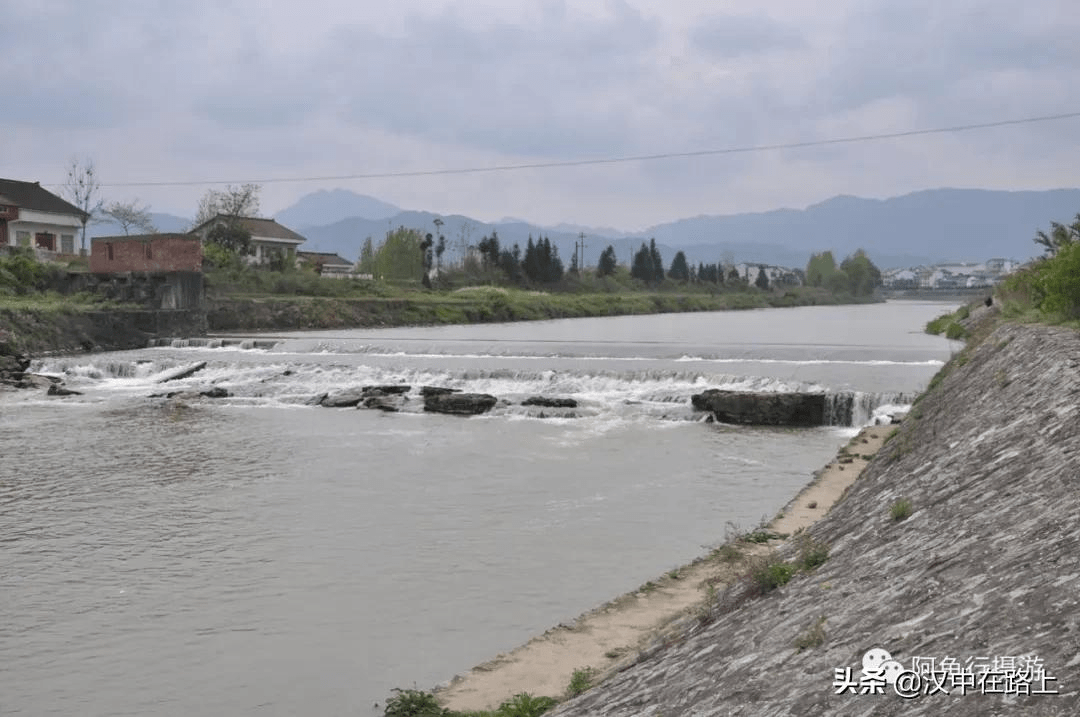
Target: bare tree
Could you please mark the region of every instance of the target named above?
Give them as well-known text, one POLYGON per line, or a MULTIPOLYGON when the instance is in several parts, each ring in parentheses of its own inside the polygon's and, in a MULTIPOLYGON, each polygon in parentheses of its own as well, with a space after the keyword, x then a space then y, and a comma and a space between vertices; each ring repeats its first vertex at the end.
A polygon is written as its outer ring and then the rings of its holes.
POLYGON ((146 233, 156 233, 157 229, 152 222, 149 205, 140 207, 137 199, 129 202, 112 202, 101 211, 103 215, 120 225, 125 235, 130 235, 132 227, 146 233))
POLYGON ((200 201, 194 225, 198 226, 220 215, 226 218, 226 223, 239 218, 257 216, 260 209, 260 194, 261 186, 257 184, 245 184, 238 187, 230 185, 223 190, 209 189, 200 201))
POLYGON ((102 208, 102 201, 99 197, 100 185, 97 179, 93 160, 88 158, 80 159, 74 156, 69 163, 66 183, 63 191, 72 204, 82 211, 81 254, 86 255, 86 226, 102 208))

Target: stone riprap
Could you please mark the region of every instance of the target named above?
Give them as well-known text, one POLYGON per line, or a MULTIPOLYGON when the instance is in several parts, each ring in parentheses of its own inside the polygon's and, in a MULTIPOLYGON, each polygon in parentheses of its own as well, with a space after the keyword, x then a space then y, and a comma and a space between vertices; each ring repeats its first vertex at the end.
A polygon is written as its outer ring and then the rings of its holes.
MULTIPOLYGON (((710 620, 689 619, 687 629, 646 651, 634 665, 549 714, 565 717, 606 717, 757 715, 1077 715, 1080 709, 1080 336, 1073 330, 1006 324, 953 359, 841 501, 807 532, 831 548, 828 560, 814 571, 797 573, 786 585, 759 597, 747 597, 744 584, 719 595, 710 620), (943 692, 904 700, 886 683, 883 694, 837 694, 837 669, 844 678, 849 667, 857 692, 870 684, 862 676, 863 656, 873 648, 884 649, 906 670, 915 658, 955 658, 962 674, 1002 658, 1037 655, 1048 681, 1029 683, 1029 690, 1050 689, 1058 694, 1024 695, 980 692, 1008 686, 1004 671, 991 673, 963 694, 946 680, 943 692), (896 521, 891 508, 900 501, 910 501, 911 516, 896 521)), ((778 554, 791 561, 797 553, 797 538, 791 538, 778 554)))

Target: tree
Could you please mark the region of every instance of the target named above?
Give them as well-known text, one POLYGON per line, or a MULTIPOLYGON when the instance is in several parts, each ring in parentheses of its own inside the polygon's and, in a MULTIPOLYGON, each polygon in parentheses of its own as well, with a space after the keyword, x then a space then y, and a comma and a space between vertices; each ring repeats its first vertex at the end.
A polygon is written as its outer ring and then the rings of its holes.
POLYGON ((825 286, 827 279, 837 271, 836 263, 831 251, 826 251, 820 254, 812 254, 807 266, 806 273, 806 277, 807 285, 818 287, 825 286))
POLYGON ((769 290, 769 280, 764 266, 759 266, 759 269, 755 284, 758 288, 764 291, 769 290))
POLYGON ((1080 214, 1077 214, 1076 219, 1071 225, 1066 225, 1056 222, 1051 222, 1051 231, 1049 235, 1041 230, 1037 231, 1033 241, 1044 247, 1045 256, 1052 257, 1064 248, 1080 240, 1080 214))
POLYGON ((102 208, 102 202, 98 195, 101 187, 97 179, 93 160, 86 158, 81 160, 74 156, 69 162, 66 184, 64 188, 64 193, 70 201, 74 205, 82 212, 81 253, 86 255, 86 226, 102 208))
POLYGON ((652 280, 658 283, 663 281, 665 275, 662 258, 656 246, 655 238, 651 238, 650 241, 649 253, 652 264, 652 280))
POLYGON ((153 224, 149 210, 149 205, 140 207, 137 199, 126 203, 115 201, 111 203, 100 212, 104 215, 120 225, 125 235, 130 235, 132 228, 138 229, 145 233, 156 233, 157 229, 153 224))
POLYGON ((420 242, 419 247, 422 258, 422 274, 421 281, 425 288, 431 288, 430 275, 430 271, 433 265, 433 253, 434 239, 432 233, 427 233, 424 239, 420 242))
POLYGON ((359 256, 358 269, 360 273, 369 274, 374 274, 375 270, 375 250, 372 239, 370 236, 365 239, 359 256))
POLYGON ((223 190, 209 189, 200 201, 195 220, 195 226, 199 226, 208 221, 220 215, 225 219, 226 223, 238 223, 239 219, 258 216, 260 208, 260 198, 261 186, 256 184, 245 184, 238 187, 229 185, 223 190))
POLYGON ((688 281, 690 278, 690 270, 684 252, 680 250, 676 254, 673 259, 669 272, 669 276, 674 280, 681 281, 688 281))
POLYGON ((252 233, 241 225, 233 223, 223 223, 213 226, 207 234, 206 239, 207 244, 214 244, 229 252, 239 255, 250 254, 251 250, 250 242, 252 233))
POLYGON ((423 270, 424 253, 420 246, 424 239, 418 230, 401 227, 387 233, 385 240, 375 253, 375 274, 380 278, 391 279, 414 280, 423 270))
POLYGON ((881 272, 873 263, 862 249, 858 249, 854 254, 848 257, 841 263, 840 270, 847 278, 847 288, 854 296, 870 296, 882 283, 881 272))
POLYGON ((634 255, 631 268, 631 277, 647 282, 652 282, 654 274, 654 265, 649 249, 643 241, 640 248, 634 255))
POLYGON ((615 273, 617 266, 616 254, 613 245, 609 245, 601 254, 599 258, 597 270, 597 277, 603 277, 612 275, 615 273))

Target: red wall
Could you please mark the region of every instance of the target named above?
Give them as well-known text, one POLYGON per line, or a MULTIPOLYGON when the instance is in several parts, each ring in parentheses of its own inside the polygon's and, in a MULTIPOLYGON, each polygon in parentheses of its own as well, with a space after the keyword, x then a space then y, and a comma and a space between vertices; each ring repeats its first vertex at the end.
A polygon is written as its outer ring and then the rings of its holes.
POLYGON ((202 250, 199 238, 185 234, 156 234, 148 235, 94 238, 91 244, 90 271, 96 273, 149 272, 174 271, 202 271, 202 250), (109 251, 111 246, 111 259, 109 251))

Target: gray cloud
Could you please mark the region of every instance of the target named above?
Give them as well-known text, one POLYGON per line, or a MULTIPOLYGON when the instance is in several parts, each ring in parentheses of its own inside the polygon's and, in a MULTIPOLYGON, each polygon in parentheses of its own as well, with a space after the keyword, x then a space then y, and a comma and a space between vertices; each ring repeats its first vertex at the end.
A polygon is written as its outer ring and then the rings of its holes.
POLYGON ((797 27, 773 19, 764 15, 714 15, 702 21, 691 33, 690 37, 695 48, 711 56, 722 58, 735 58, 781 50, 794 50, 806 47, 805 39, 797 27))
MULTIPOLYGON (((1080 91, 1080 20, 1071 0, 1012 2, 881 0, 827 3, 811 14, 802 2, 779 0, 749 15, 734 1, 675 0, 662 4, 576 0, 481 5, 461 0, 406 0, 382 5, 326 0, 278 8, 249 0, 172 2, 163 0, 53 3, 13 3, 0 27, 8 89, 0 130, 20 138, 4 157, 6 174, 49 180, 72 154, 92 154, 116 179, 221 179, 319 175, 512 163, 532 159, 577 159, 765 144, 981 121, 1070 110, 1080 91)), ((354 188, 402 203, 494 217, 509 214, 641 226, 685 214, 800 204, 841 192, 886 194, 945 183, 989 186, 1032 181, 1073 182, 1075 123, 1063 122, 894 142, 549 171, 358 184, 354 188)), ((283 204, 308 188, 304 184, 268 188, 283 204)))

